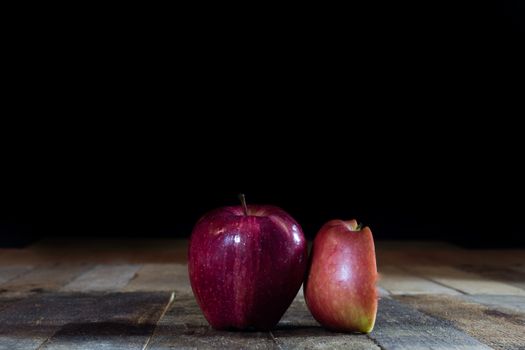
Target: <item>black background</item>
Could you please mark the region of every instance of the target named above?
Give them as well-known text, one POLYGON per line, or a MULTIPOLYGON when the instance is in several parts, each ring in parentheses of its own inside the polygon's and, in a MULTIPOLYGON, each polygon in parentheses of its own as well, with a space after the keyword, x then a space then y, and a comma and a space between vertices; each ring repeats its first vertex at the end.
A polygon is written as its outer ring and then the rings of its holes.
POLYGON ((45 21, 31 27, 12 27, 8 90, 4 112, 10 116, 2 128, 0 245, 19 245, 44 237, 187 237, 195 221, 206 211, 222 205, 237 205, 237 193, 245 192, 248 202, 279 205, 299 221, 310 238, 326 220, 355 218, 370 226, 377 239, 448 240, 472 247, 523 247, 523 131, 518 120, 523 114, 523 82, 524 4, 518 0, 456 4, 370 4, 352 9, 301 9, 247 11, 244 16, 218 17, 212 9, 202 9, 190 15, 180 10, 163 14, 169 18, 110 16, 94 23, 91 18, 62 17, 60 21, 45 21))

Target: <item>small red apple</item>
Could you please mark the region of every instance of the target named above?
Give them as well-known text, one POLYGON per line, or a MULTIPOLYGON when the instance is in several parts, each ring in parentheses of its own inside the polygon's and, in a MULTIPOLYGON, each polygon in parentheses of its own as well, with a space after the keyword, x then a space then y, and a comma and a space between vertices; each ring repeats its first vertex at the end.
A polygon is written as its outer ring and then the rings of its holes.
POLYGON ((377 272, 374 243, 371 231, 368 227, 360 228, 355 220, 346 221, 338 220, 333 220, 326 223, 320 230, 315 238, 311 253, 309 270, 304 288, 304 294, 307 305, 315 319, 326 328, 336 331, 370 333, 374 326, 378 306, 376 288, 377 272))

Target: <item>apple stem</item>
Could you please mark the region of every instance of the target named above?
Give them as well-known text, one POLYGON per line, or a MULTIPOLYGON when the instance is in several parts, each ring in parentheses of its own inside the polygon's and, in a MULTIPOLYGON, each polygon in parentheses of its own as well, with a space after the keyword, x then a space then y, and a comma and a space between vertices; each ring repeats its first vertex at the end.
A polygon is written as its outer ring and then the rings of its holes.
POLYGON ((363 228, 363 224, 361 223, 357 225, 355 231, 359 231, 363 228))
POLYGON ((248 216, 248 210, 245 198, 245 196, 242 192, 240 195, 239 193, 239 199, 241 202, 245 216, 248 216))

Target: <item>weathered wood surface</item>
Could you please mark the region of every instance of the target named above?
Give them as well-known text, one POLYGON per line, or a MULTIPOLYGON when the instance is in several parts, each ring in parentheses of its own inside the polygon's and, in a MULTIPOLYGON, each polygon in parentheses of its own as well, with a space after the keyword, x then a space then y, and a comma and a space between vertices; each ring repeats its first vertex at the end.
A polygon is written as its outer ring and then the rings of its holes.
MULTIPOLYGON (((451 323, 443 319, 432 317, 400 302, 389 298, 382 298, 380 302, 375 329, 369 336, 374 339, 385 349, 404 349, 408 350, 413 349, 490 349, 490 348, 472 337, 462 332, 451 323)), ((415 300, 420 296, 412 296, 415 300)))
POLYGON ((429 295, 427 296, 398 296, 396 298, 405 304, 408 304, 427 314, 447 320, 466 333, 488 345, 496 349, 523 349, 525 345, 525 316, 522 314, 513 313, 509 311, 504 312, 458 298, 441 295, 429 295))
POLYGON ((134 276, 124 288, 123 291, 174 291, 177 293, 192 293, 188 273, 188 269, 186 264, 145 264, 138 270, 134 276))
POLYGON ((461 298, 477 303, 492 307, 496 309, 506 309, 512 312, 520 312, 525 314, 525 296, 501 295, 466 295, 461 298))
POLYGON ((467 265, 462 265, 457 267, 461 269, 468 272, 476 273, 488 279, 501 282, 512 285, 525 291, 525 271, 513 270, 511 268, 499 266, 481 265, 475 265, 469 264, 467 265))
POLYGON ((62 264, 41 265, 1 285, 0 288, 5 291, 20 293, 55 291, 59 289, 65 284, 83 272, 91 268, 91 264, 72 264, 60 263, 62 264))
POLYGON ((0 296, 0 311, 5 308, 9 307, 10 306, 16 302, 24 298, 26 296, 22 295, 10 296, 11 295, 5 296, 4 293, 1 293, 0 296))
POLYGON ((84 294, 59 293, 34 295, 14 303, 0 311, 0 350, 38 349, 141 349, 150 337, 157 321, 169 300, 169 293, 151 293, 144 293, 84 294))
POLYGON ((396 266, 384 266, 380 271, 380 277, 378 283, 379 286, 386 290, 391 294, 397 295, 402 294, 433 294, 437 293, 446 294, 457 295, 461 293, 454 289, 446 287, 430 280, 410 273, 396 266))
POLYGON ((120 244, 116 240, 113 244, 87 243, 67 250, 59 246, 41 244, 28 250, 0 251, 0 349, 170 349, 177 348, 344 349, 485 349, 489 346, 498 349, 517 349, 525 347, 524 333, 525 299, 523 257, 511 252, 489 251, 485 256, 483 251, 467 251, 448 245, 398 243, 378 244, 380 305, 375 330, 369 335, 333 333, 322 328, 309 313, 301 290, 275 329, 270 332, 219 332, 210 328, 193 298, 185 263, 186 245, 180 242, 127 242, 120 244), (172 302, 168 303, 170 295, 175 295, 172 302))
POLYGON ((87 271, 73 280, 62 288, 62 291, 76 291, 80 292, 101 291, 117 291, 125 287, 134 276, 139 269, 141 265, 130 264, 126 265, 122 265, 99 265, 87 271))
POLYGON ((149 343, 147 349, 157 350, 162 349, 196 348, 201 349, 220 349, 224 348, 243 349, 249 348, 260 349, 321 349, 349 347, 353 349, 380 349, 377 345, 365 335, 335 333, 324 330, 312 317, 308 311, 302 297, 298 296, 281 320, 275 330, 268 332, 238 332, 218 331, 214 330, 209 326, 192 295, 176 296, 172 306, 158 324, 154 334, 149 343))
POLYGON ((193 348, 198 349, 243 349, 247 348, 262 349, 272 349, 274 344, 268 333, 258 332, 224 332, 211 329, 202 314, 193 296, 194 295, 179 295, 174 301, 171 307, 158 324, 147 348, 152 350, 193 348))
POLYGON ((29 265, 9 265, 5 266, 0 266, 0 289, 2 284, 7 282, 31 270, 33 267, 29 265))
POLYGON ((520 295, 525 296, 525 290, 506 283, 489 279, 475 273, 466 272, 456 268, 448 266, 413 266, 407 268, 411 272, 415 273, 421 276, 437 282, 450 288, 452 288, 467 294, 485 294, 508 295, 520 295))

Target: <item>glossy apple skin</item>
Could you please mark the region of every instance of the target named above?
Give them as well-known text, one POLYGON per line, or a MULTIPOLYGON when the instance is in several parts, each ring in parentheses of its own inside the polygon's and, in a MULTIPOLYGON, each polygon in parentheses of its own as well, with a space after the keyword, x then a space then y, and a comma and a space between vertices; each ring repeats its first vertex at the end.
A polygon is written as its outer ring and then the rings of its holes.
POLYGON ((323 326, 334 331, 370 333, 374 326, 378 306, 376 289, 377 271, 374 243, 371 231, 367 226, 356 232, 357 224, 355 220, 345 221, 333 220, 326 223, 317 234, 312 247, 309 269, 304 288, 304 294, 307 305, 315 319, 323 326))
POLYGON ((241 207, 223 207, 210 212, 199 220, 193 230, 189 246, 189 262, 188 266, 191 285, 197 301, 205 317, 212 327, 219 330, 236 329, 245 329, 268 330, 276 325, 296 295, 303 281, 307 266, 307 246, 301 227, 289 214, 276 206, 248 206, 248 216, 244 215, 241 207))

